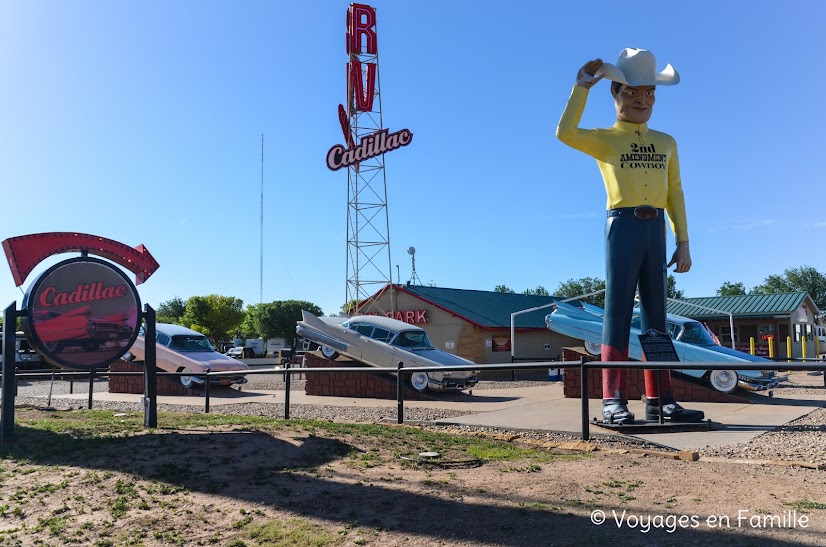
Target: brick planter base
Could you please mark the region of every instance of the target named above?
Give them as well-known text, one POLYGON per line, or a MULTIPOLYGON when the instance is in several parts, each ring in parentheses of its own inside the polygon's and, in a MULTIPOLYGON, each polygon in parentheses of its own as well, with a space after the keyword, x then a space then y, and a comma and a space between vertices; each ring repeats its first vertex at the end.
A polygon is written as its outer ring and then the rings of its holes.
MULTIPOLYGON (((113 376, 109 377, 109 392, 112 393, 144 394, 144 379, 143 375, 130 375, 128 376, 113 376)), ((200 395, 200 392, 185 388, 180 382, 179 377, 169 377, 157 376, 156 381, 158 395, 177 396, 200 395)), ((142 362, 129 362, 120 360, 108 367, 111 372, 143 372, 144 368, 142 362)))
MULTIPOLYGON (((307 373, 306 378, 305 392, 310 395, 361 398, 390 399, 394 401, 397 397, 396 391, 397 385, 395 375, 380 373, 328 373, 307 373)), ((314 368, 369 367, 355 361, 329 361, 315 354, 307 353, 305 357, 305 368, 314 368)), ((405 388, 404 400, 430 400, 433 399, 410 388, 405 388)))
MULTIPOLYGON (((673 372, 671 382, 673 395, 678 402, 734 402, 738 403, 749 402, 745 399, 732 394, 725 394, 715 390, 678 377, 673 372)), ((563 372, 564 397, 569 398, 581 398, 581 381, 580 368, 566 368, 563 372)), ((636 401, 645 395, 644 376, 643 371, 638 369, 627 370, 628 376, 628 390, 627 399, 636 401)), ((593 399, 602 399, 602 369, 589 369, 588 374, 588 398, 593 399)), ((562 348, 562 356, 564 361, 578 361, 581 357, 585 357, 586 361, 594 361, 598 359, 585 353, 583 348, 562 348)))

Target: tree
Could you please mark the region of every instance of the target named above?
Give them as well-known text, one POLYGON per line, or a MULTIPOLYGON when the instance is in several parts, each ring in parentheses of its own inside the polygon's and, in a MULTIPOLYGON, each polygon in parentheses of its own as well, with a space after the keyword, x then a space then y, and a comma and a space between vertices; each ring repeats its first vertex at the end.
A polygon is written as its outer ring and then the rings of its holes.
POLYGON ((187 300, 186 309, 181 321, 186 326, 208 335, 215 344, 228 337, 234 335, 244 320, 243 301, 237 298, 212 294, 207 296, 193 296, 187 300))
POLYGON ((180 324, 186 310, 186 302, 181 298, 176 296, 170 300, 161 303, 156 310, 156 320, 160 323, 165 323, 180 324))
POLYGON ((680 299, 684 298, 684 291, 676 289, 676 279, 673 274, 669 274, 667 278, 667 287, 666 294, 667 298, 680 299))
POLYGON ((523 294, 528 295, 550 296, 550 294, 544 286, 538 285, 536 289, 526 289, 523 294))
POLYGON ((495 289, 494 287, 494 292, 501 293, 515 294, 515 291, 511 289, 505 285, 496 285, 495 289))
MULTIPOLYGON (((22 331, 22 317, 17 317, 16 322, 16 331, 22 331)), ((3 323, 3 318, 1 313, 0 315, 0 331, 2 331, 3 323)))
POLYGON ((752 289, 752 294, 766 294, 805 291, 810 295, 818 309, 822 312, 826 309, 826 276, 810 266, 802 266, 798 268, 785 269, 783 275, 770 275, 765 279, 763 284, 757 286, 752 289))
POLYGON ((258 335, 266 340, 272 338, 282 338, 294 342, 297 336, 296 332, 297 322, 302 319, 302 310, 306 310, 317 316, 323 315, 321 308, 314 304, 306 301, 292 300, 287 300, 249 306, 247 310, 248 322, 258 335))
MULTIPOLYGON (((595 295, 580 299, 584 301, 604 308, 605 302, 605 281, 599 278, 587 277, 579 279, 571 279, 559 285, 554 294, 558 296, 571 297, 587 294, 599 291, 604 291, 595 295)), ((668 275, 666 297, 678 299, 684 298, 684 292, 676 289, 676 280, 673 275, 668 275)))
POLYGON ((599 291, 604 291, 581 300, 604 308, 605 296, 604 290, 605 288, 605 281, 599 278, 589 277, 578 279, 570 279, 566 282, 560 283, 554 294, 558 296, 571 297, 577 296, 599 291))
POLYGON ((257 324, 253 320, 253 309, 263 304, 248 305, 244 315, 244 320, 238 328, 235 334, 243 338, 262 338, 262 337, 257 328, 257 324))
POLYGON ((745 286, 742 282, 738 282, 734 283, 726 281, 721 286, 716 292, 716 296, 737 296, 746 295, 747 293, 745 286))

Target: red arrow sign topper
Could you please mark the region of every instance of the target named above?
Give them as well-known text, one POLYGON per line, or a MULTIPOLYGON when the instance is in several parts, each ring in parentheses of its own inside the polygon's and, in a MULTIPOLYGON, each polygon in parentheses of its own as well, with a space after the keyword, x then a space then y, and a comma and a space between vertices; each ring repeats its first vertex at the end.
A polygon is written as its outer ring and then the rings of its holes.
POLYGON ((2 243, 16 286, 21 286, 30 273, 40 262, 53 255, 68 252, 86 252, 106 258, 133 272, 136 277, 136 285, 144 282, 159 268, 159 264, 142 244, 134 248, 113 240, 93 235, 69 232, 53 232, 25 235, 6 239, 2 243))

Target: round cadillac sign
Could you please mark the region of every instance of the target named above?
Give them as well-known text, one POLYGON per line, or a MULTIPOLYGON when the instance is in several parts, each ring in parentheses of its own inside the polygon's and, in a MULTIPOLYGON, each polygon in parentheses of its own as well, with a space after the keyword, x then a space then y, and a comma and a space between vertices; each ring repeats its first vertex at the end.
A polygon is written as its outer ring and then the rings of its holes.
POLYGON ((101 368, 113 363, 126 353, 137 337, 140 313, 140 300, 134 285, 120 269, 105 261, 85 256, 60 262, 47 270, 34 281, 26 293, 23 302, 24 311, 23 327, 30 344, 53 365, 77 369, 101 368))

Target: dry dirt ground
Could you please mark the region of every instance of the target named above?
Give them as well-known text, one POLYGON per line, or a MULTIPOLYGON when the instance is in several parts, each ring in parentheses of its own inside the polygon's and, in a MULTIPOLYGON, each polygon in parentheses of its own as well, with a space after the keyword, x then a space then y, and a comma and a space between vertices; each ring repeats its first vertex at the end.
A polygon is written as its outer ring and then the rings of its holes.
MULTIPOLYGON (((101 440, 92 434, 83 442, 40 428, 36 434, 44 450, 22 456, 6 446, 0 465, 0 545, 209 545, 232 546, 280 545, 469 546, 496 545, 520 546, 600 544, 649 545, 721 544, 732 545, 826 545, 826 470, 712 461, 686 461, 605 448, 593 452, 535 445, 515 459, 477 458, 462 447, 426 436, 431 432, 393 426, 366 426, 362 431, 303 422, 258 425, 164 425, 148 432, 140 429, 141 415, 117 416, 128 428, 115 439, 101 440), (421 451, 440 450, 440 458, 422 460, 421 451), (421 436, 401 441, 408 434, 421 436)), ((28 436, 27 422, 61 419, 84 411, 50 413, 19 408, 17 431, 28 436)), ((501 437, 488 446, 488 455, 529 441, 501 437)))

